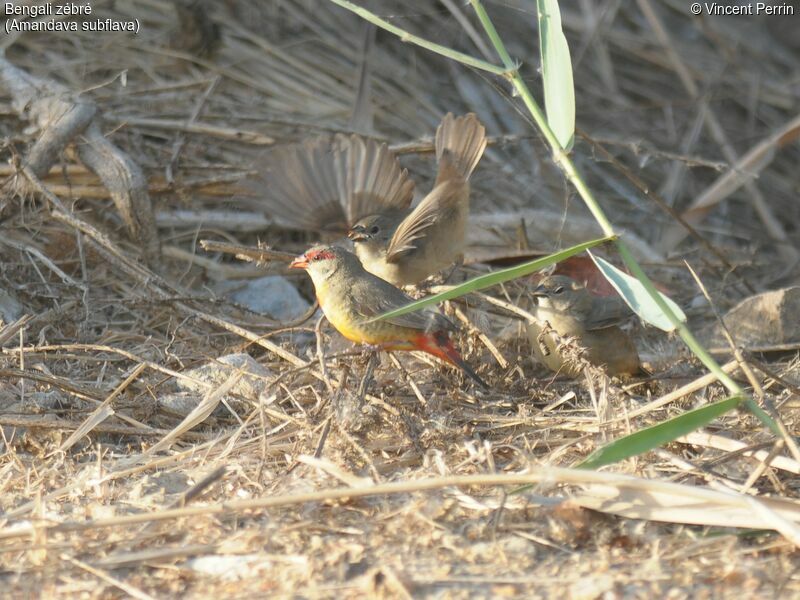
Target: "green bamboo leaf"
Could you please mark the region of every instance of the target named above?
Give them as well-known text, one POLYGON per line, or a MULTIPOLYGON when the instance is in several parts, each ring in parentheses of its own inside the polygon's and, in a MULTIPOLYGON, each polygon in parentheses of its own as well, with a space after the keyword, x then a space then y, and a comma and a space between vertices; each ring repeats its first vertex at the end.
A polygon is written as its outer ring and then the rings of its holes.
MULTIPOLYGON (((637 279, 619 269, 603 259, 588 252, 598 268, 629 306, 642 320, 663 330, 669 332, 676 328, 650 295, 642 283, 637 279)), ((662 293, 658 292, 661 298, 681 321, 686 321, 685 315, 675 302, 662 293)))
POLYGON ((586 242, 536 260, 530 261, 516 266, 486 274, 467 281, 449 290, 410 303, 402 307, 365 321, 370 322, 413 312, 427 306, 462 296, 468 293, 481 290, 504 282, 524 276, 551 265, 596 246, 615 239, 614 235, 586 242))
POLYGON ((736 395, 706 406, 695 409, 657 425, 649 427, 619 439, 599 449, 576 466, 580 468, 598 468, 602 466, 618 462, 629 457, 638 455, 674 440, 703 427, 716 418, 737 407, 744 398, 740 395, 736 395))
POLYGON ((571 149, 574 140, 575 118, 575 100, 573 78, 569 46, 562 30, 558 0, 537 0, 539 35, 545 105, 548 124, 562 147, 567 150, 571 149))

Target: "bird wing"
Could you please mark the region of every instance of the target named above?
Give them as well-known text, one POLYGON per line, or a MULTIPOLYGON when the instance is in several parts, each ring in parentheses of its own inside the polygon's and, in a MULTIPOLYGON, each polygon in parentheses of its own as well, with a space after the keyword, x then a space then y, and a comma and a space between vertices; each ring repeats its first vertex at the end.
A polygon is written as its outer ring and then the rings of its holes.
POLYGON ((408 208, 413 199, 414 183, 408 176, 407 170, 402 168, 398 160, 385 143, 381 143, 355 135, 348 138, 340 137, 340 143, 346 147, 346 177, 340 183, 342 194, 347 200, 347 210, 348 224, 352 225, 364 217, 393 210, 408 208))
POLYGON ((263 198, 268 215, 284 226, 313 231, 344 231, 362 217, 392 208, 405 208, 412 202, 414 183, 385 144, 355 135, 349 136, 339 135, 332 138, 321 137, 272 150, 262 159, 263 167, 258 177, 245 182, 245 186, 263 198))
POLYGON ((621 298, 607 297, 593 297, 590 312, 585 321, 584 325, 587 330, 598 330, 618 325, 631 317, 631 311, 621 298))
POLYGON ((391 263, 396 262, 405 255, 419 247, 419 240, 427 235, 430 228, 446 219, 458 203, 465 189, 465 181, 456 179, 450 179, 436 186, 413 210, 399 225, 389 242, 386 252, 386 261, 391 263))
POLYGON ((265 212, 280 225, 305 230, 334 231, 346 228, 346 217, 338 194, 337 173, 342 157, 330 140, 323 138, 314 138, 301 143, 280 147, 270 151, 260 160, 264 163, 258 166, 259 176, 244 182, 244 186, 263 200, 265 212))
MULTIPOLYGON (((365 320, 370 319, 406 305, 414 300, 399 289, 379 278, 371 276, 362 280, 358 288, 351 290, 356 296, 357 311, 365 320)), ((455 326, 449 319, 437 311, 429 309, 422 309, 414 312, 386 319, 383 321, 399 326, 424 331, 454 330, 455 326)))

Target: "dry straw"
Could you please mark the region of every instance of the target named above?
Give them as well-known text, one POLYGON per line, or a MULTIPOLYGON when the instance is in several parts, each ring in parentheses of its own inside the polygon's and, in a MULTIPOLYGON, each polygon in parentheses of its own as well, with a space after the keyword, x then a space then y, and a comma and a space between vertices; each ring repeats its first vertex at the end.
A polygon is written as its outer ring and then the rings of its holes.
MULTIPOLYGON (((603 443, 724 399, 727 392, 668 336, 637 328, 635 339, 656 373, 649 382, 571 381, 555 378, 532 365, 522 330, 530 282, 516 280, 455 301, 451 312, 469 327, 458 341, 494 386, 491 395, 477 395, 454 374, 411 355, 377 363, 362 404, 357 402, 364 360, 322 326, 317 356, 313 327, 261 316, 215 295, 215 277, 250 279, 261 272, 198 247, 201 238, 297 253, 312 241, 301 233, 277 230, 238 182, 266 146, 348 129, 365 57, 371 74, 372 132, 392 144, 420 180, 432 175, 429 136, 444 113, 476 110, 493 138, 474 179, 473 257, 533 257, 602 236, 587 210, 573 199, 551 154, 511 96, 508 68, 484 75, 379 32, 369 55, 363 57, 364 22, 327 1, 210 3, 205 12, 221 34, 211 54, 173 45, 179 16, 171 3, 136 0, 95 6, 98 18, 139 18, 145 26, 137 37, 20 34, 5 39, 4 74, 65 92, 59 99, 83 104, 67 130, 57 130, 5 78, 5 194, 0 201, 0 287, 18 298, 24 310, 0 326, 0 427, 0 551, 7 594, 126 594, 136 597, 251 595, 330 597, 466 595, 500 596, 685 593, 773 595, 799 593, 792 557, 797 539, 797 462, 784 435, 796 429, 797 346, 769 344, 783 355, 742 354, 756 386, 728 348, 720 348, 722 369, 738 386, 763 390, 762 403, 782 427, 780 438, 764 430, 750 414, 731 412, 665 446, 598 472, 569 469, 603 443), (232 370, 221 383, 203 382, 191 369, 243 351, 265 368, 258 377, 232 370), (97 149, 123 154, 144 176, 121 188, 97 166, 97 149), (177 381, 191 388, 197 412, 187 417, 166 400, 181 394, 177 381), (245 396, 224 392, 239 377, 255 377, 261 393, 245 396), (40 139, 62 146, 31 164, 31 151, 40 139), (208 410, 224 398, 236 413, 208 410), (779 532, 741 534, 740 526, 779 532)), ((694 224, 695 235, 679 247, 722 312, 750 291, 785 283, 800 208, 795 200, 797 148, 789 143, 797 116, 791 78, 796 52, 769 21, 692 20, 681 2, 563 2, 562 21, 572 50, 579 130, 571 157, 616 229, 639 236, 634 254, 685 308, 694 326, 713 321, 684 265, 663 254, 656 243, 675 221, 650 201, 655 198, 694 224), (699 223, 690 209, 696 197, 713 210, 699 223)), ((396 3, 374 11, 391 24, 489 63, 496 60, 470 7, 451 2, 396 3)), ((485 7, 534 94, 538 86, 534 3, 513 0, 485 7)), ((470 276, 486 272, 485 266, 468 264, 470 276)))

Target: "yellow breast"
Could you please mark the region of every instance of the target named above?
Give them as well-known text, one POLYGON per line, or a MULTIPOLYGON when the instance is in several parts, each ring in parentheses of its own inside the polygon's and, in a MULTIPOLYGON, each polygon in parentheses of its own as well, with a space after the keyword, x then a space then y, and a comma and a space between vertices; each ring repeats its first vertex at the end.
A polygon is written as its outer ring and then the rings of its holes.
POLYGON ((383 322, 374 322, 364 323, 363 318, 359 315, 341 299, 328 297, 324 289, 319 289, 316 294, 324 314, 328 320, 339 333, 349 340, 358 343, 384 346, 388 349, 403 349, 404 343, 416 336, 418 332, 410 329, 383 322))

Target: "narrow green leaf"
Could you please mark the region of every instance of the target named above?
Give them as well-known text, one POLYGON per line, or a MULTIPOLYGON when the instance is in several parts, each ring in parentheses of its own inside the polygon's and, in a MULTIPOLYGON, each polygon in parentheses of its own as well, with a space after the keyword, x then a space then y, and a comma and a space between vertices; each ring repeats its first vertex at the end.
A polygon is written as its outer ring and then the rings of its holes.
POLYGON ((575 118, 575 97, 570 53, 567 41, 562 30, 558 0, 537 0, 540 52, 542 59, 542 72, 546 113, 548 123, 559 143, 566 150, 571 149, 574 140, 575 118))
MULTIPOLYGON (((676 328, 650 295, 642 283, 634 277, 622 271, 600 257, 596 256, 589 252, 592 259, 601 272, 635 313, 644 321, 667 332, 672 332, 676 328)), ((686 321, 685 315, 675 302, 662 293, 658 292, 662 299, 681 321, 686 321)))
POLYGON ((416 301, 394 310, 365 321, 370 322, 413 312, 427 306, 462 296, 468 293, 481 290, 504 282, 524 276, 587 250, 616 238, 612 236, 598 239, 583 243, 550 255, 512 267, 492 272, 469 280, 449 290, 416 301))
POLYGON ((706 406, 695 409, 657 425, 649 427, 619 439, 599 449, 576 466, 580 468, 597 468, 620 461, 627 458, 641 454, 703 427, 716 418, 737 407, 744 398, 740 395, 736 395, 706 406))

